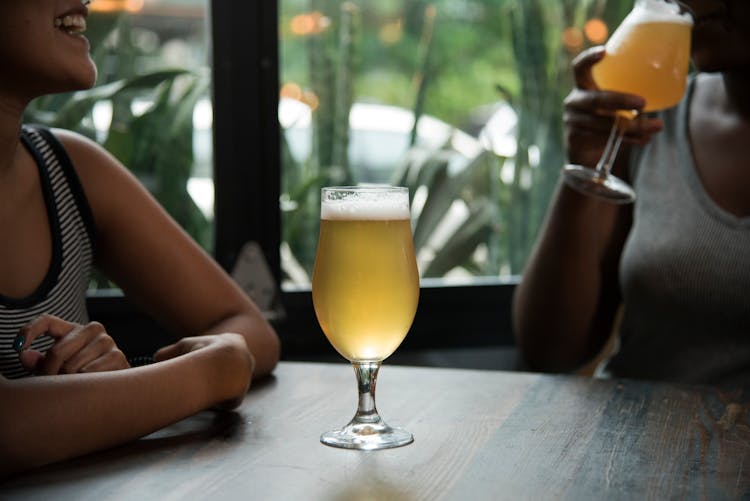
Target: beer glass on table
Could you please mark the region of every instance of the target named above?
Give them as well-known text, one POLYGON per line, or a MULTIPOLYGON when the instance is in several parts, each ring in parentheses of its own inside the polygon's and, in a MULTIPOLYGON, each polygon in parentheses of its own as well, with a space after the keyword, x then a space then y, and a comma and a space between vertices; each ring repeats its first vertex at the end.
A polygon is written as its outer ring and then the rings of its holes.
MULTIPOLYGON (((646 102, 643 112, 659 111, 676 105, 684 95, 690 56, 690 43, 693 21, 692 16, 680 2, 669 0, 636 0, 633 8, 607 42, 603 59, 592 67, 592 76, 598 88, 643 96, 646 102)), ((629 203, 635 199, 635 192, 628 184, 610 173, 611 168, 623 137, 626 121, 635 117, 636 113, 632 110, 620 110, 617 114, 602 156, 595 169, 577 165, 565 165, 563 172, 565 182, 578 191, 617 203, 629 203)))
POLYGON ((378 414, 375 403, 376 378, 382 361, 394 352, 407 334, 415 315, 419 296, 419 280, 411 231, 408 188, 380 186, 330 187, 322 189, 320 231, 312 282, 312 296, 317 319, 328 340, 338 352, 352 363, 357 380, 359 393, 358 408, 352 420, 344 428, 324 433, 320 441, 331 446, 353 449, 374 450, 406 445, 414 441, 410 432, 387 425, 378 414))

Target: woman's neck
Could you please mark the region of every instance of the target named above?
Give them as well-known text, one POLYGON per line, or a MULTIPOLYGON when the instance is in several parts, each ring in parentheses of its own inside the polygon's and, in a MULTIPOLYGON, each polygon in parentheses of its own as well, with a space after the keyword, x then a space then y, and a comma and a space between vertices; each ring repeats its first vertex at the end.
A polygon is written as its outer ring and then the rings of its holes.
POLYGON ((17 103, 7 101, 0 99, 0 177, 8 173, 14 163, 19 145, 19 138, 22 121, 24 106, 17 103))

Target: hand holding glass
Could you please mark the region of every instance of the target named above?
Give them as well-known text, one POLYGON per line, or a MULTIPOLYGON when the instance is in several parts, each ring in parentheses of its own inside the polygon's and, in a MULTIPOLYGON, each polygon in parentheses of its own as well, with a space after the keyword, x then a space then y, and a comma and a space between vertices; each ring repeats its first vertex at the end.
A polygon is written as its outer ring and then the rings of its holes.
POLYGON ((407 334, 416 312, 419 293, 419 280, 411 233, 408 189, 399 187, 369 186, 365 187, 334 187, 322 189, 320 231, 312 283, 313 302, 318 321, 328 340, 338 352, 353 364, 359 388, 359 402, 355 417, 344 428, 324 433, 320 440, 325 444, 343 448, 373 450, 401 446, 413 442, 412 433, 387 425, 378 414, 375 404, 375 390, 377 375, 381 362, 395 351, 407 334))
MULTIPOLYGON (((690 42, 693 20, 689 13, 683 12, 679 2, 667 0, 637 0, 633 8, 607 42, 604 58, 592 67, 592 76, 598 88, 643 96, 646 102, 644 112, 656 111, 677 105, 684 93, 690 56, 690 42)), ((564 169, 564 179, 567 184, 580 192, 598 197, 616 203, 627 203, 635 200, 635 193, 629 184, 609 173, 623 137, 625 122, 635 115, 632 110, 624 110, 617 114, 603 154, 595 169, 577 165, 566 165, 564 169)))

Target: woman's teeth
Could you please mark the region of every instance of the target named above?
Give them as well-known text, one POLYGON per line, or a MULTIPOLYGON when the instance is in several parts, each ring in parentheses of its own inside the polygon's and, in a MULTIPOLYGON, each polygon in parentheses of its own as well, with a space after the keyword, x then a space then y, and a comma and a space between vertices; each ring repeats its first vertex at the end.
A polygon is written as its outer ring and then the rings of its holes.
POLYGON ((83 33, 86 29, 86 19, 83 15, 77 14, 72 14, 56 18, 54 22, 55 27, 70 34, 78 34, 83 33))

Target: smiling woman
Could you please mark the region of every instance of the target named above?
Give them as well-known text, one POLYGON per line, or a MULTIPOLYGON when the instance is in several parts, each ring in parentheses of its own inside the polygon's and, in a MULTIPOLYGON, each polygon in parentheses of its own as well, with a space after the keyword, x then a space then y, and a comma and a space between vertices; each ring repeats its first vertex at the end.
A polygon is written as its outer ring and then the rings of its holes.
POLYGON ((90 57, 88 40, 80 34, 85 28, 86 7, 79 1, 53 1, 35 0, 22 2, 11 2, 3 6, 4 11, 0 25, 0 52, 5 70, 14 74, 14 78, 3 83, 4 87, 15 85, 15 95, 20 99, 15 106, 26 106, 29 100, 45 93, 60 92, 92 86, 96 78, 96 69, 90 57), (76 23, 79 27, 73 30, 70 23, 76 23), (33 74, 34 78, 24 79, 33 74))
POLYGON ((279 357, 279 341, 255 305, 211 258, 173 220, 119 160, 93 141, 72 131, 21 124, 29 102, 46 94, 85 90, 92 86, 97 75, 86 36, 88 9, 80 0, 30 0, 3 3, 0 9, 0 63, 7 72, 0 83, 0 232, 4 237, 0 247, 0 371, 0 475, 131 440, 199 410, 214 406, 231 408, 239 402, 253 379, 271 373, 279 357), (133 369, 103 324, 90 321, 86 308, 86 291, 93 266, 97 268, 169 330, 172 340, 151 356, 155 364, 133 369))

